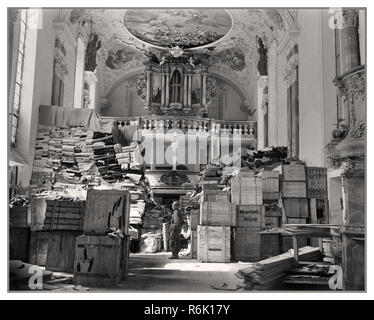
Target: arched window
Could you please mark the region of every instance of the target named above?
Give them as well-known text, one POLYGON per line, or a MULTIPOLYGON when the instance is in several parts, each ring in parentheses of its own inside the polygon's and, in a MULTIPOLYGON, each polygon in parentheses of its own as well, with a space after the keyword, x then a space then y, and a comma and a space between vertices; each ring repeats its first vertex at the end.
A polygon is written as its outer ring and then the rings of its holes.
POLYGON ((170 91, 171 93, 170 98, 171 96, 170 102, 173 103, 181 103, 182 91, 182 79, 181 75, 179 71, 175 70, 172 75, 172 77, 170 83, 170 91))

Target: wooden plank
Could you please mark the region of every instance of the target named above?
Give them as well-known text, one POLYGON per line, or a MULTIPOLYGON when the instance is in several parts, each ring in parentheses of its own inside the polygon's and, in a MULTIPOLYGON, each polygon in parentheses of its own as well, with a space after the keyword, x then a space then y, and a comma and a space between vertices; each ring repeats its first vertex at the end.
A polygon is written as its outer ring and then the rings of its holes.
POLYGON ((257 177, 237 176, 231 179, 231 202, 237 205, 262 205, 263 203, 262 183, 262 179, 257 177))
POLYGON ((68 272, 72 272, 74 267, 75 245, 76 238, 82 233, 78 231, 50 231, 49 238, 49 242, 47 258, 46 263, 46 269, 51 271, 68 272))
POLYGON ((229 191, 225 191, 209 190, 204 190, 203 193, 202 198, 201 196, 202 201, 211 202, 221 202, 226 203, 230 202, 231 195, 229 191))
POLYGON ((81 236, 77 238, 74 267, 74 284, 79 285, 92 287, 113 286, 118 285, 123 277, 123 270, 122 272, 124 257, 123 240, 119 238, 110 238, 106 236, 81 236))
POLYGON ((28 206, 24 206, 26 207, 14 207, 9 209, 9 226, 12 228, 27 228, 28 226, 28 218, 27 220, 28 214, 28 206))
POLYGON ((100 235, 106 234, 107 230, 111 228, 121 229, 124 234, 128 234, 130 202, 129 192, 124 190, 88 190, 87 195, 87 200, 83 226, 83 231, 86 233, 96 234, 100 235))

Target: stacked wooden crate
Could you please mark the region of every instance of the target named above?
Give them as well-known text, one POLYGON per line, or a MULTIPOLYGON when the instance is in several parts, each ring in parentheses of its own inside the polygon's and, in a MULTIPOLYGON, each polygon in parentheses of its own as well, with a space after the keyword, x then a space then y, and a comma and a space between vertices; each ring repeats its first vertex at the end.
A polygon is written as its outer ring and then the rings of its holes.
POLYGON ((78 285, 98 287, 103 286, 113 286, 118 285, 120 281, 125 279, 127 274, 129 251, 129 239, 128 235, 129 225, 130 196, 128 191, 120 190, 88 190, 86 207, 83 225, 83 235, 76 238, 76 245, 74 265, 74 283, 78 285))
MULTIPOLYGON (((85 201, 52 200, 48 200, 47 203, 44 225, 44 230, 48 233, 48 246, 45 265, 47 270, 63 272, 73 272, 75 249, 75 241, 78 236, 82 234, 83 230, 83 220, 85 208, 85 201)), ((41 248, 44 252, 45 248, 41 239, 44 239, 47 235, 39 234, 35 236, 35 246, 41 248)), ((35 259, 40 259, 43 263, 43 254, 35 259)))
POLYGON ((265 208, 263 205, 263 189, 262 178, 255 176, 254 171, 246 171, 242 170, 239 174, 231 180, 231 194, 232 202, 236 204, 236 225, 233 229, 233 251, 234 259, 238 261, 258 261, 260 258, 260 233, 265 227, 265 208))
POLYGON ((199 225, 197 227, 197 259, 203 262, 230 262, 231 256, 231 227, 236 226, 236 208, 235 204, 230 203, 230 196, 229 192, 210 191, 201 197, 199 225), (210 199, 218 200, 220 201, 203 201, 208 198, 208 194, 210 199))
POLYGON ((9 209, 9 256, 10 260, 20 260, 24 262, 28 261, 29 250, 30 244, 30 230, 28 220, 28 210, 29 206, 14 206, 9 209))
POLYGON ((280 181, 279 180, 279 171, 274 171, 265 170, 261 172, 262 184, 263 196, 263 200, 265 207, 265 228, 268 229, 275 228, 279 228, 281 224, 281 218, 282 214, 281 209, 278 205, 279 195, 279 190, 280 192, 279 185, 280 181))

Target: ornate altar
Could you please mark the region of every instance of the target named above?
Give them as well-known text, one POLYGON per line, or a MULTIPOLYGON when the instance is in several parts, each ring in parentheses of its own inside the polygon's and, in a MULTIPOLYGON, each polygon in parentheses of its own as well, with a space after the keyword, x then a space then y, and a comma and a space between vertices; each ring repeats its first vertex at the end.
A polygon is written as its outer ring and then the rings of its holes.
POLYGON ((206 87, 207 79, 207 67, 202 64, 194 64, 197 62, 191 57, 182 57, 170 58, 167 62, 165 58, 158 62, 149 61, 146 68, 146 108, 154 114, 198 115, 200 115, 206 112, 207 96, 207 91, 206 87))

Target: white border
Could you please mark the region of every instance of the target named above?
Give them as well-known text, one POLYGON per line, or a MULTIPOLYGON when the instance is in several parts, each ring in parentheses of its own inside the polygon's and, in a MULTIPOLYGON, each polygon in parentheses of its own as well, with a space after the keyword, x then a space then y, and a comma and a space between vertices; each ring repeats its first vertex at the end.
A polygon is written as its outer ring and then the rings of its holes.
MULTIPOLYGON (((291 292, 271 293, 267 292, 261 293, 184 293, 86 293, 74 294, 74 299, 78 300, 85 299, 98 299, 105 300, 109 299, 148 300, 152 299, 173 300, 193 299, 202 300, 206 299, 241 300, 251 300, 264 299, 269 300, 286 299, 299 300, 322 299, 327 300, 344 299, 373 299, 373 290, 371 270, 373 270, 372 257, 368 249, 367 266, 367 282, 368 286, 366 294, 340 293, 311 293, 291 292)), ((7 224, 6 218, 7 194, 7 160, 4 155, 1 159, 1 181, 3 181, 1 195, 2 215, 1 245, 0 276, 1 280, 0 287, 0 298, 5 299, 56 299, 61 300, 72 299, 72 295, 67 293, 7 293, 7 234, 6 230, 7 224)), ((190 0, 177 5, 171 0, 159 0, 156 7, 227 7, 228 4, 232 7, 269 7, 300 7, 301 1, 277 1, 239 0, 233 0, 229 2, 213 0, 190 0)), ((373 30, 373 19, 369 5, 370 1, 355 0, 357 1, 316 0, 302 3, 305 7, 311 6, 315 7, 368 7, 367 30, 373 30)), ((61 7, 50 1, 8 1, 2 2, 1 9, 3 25, 1 32, 1 40, 5 48, 7 42, 7 6, 12 7, 61 7)), ((0 118, 2 122, 0 127, 3 129, 0 150, 7 151, 7 119, 5 115, 7 103, 7 82, 6 73, 3 73, 2 82, 3 114, 0 118)), ((67 7, 102 7, 103 1, 91 0, 79 1, 65 0, 63 5, 67 7)), ((367 244, 368 248, 373 248, 373 242, 370 233, 372 226, 372 220, 373 204, 369 202, 367 207, 368 217, 368 233, 367 244)), ((372 112, 370 101, 370 87, 371 83, 369 78, 367 89, 368 95, 367 103, 368 107, 368 122, 370 123, 372 112)), ((373 178, 372 171, 368 165, 367 179, 368 183, 368 194, 370 196, 373 178)), ((371 159, 372 152, 370 135, 371 131, 370 125, 367 129, 368 135, 368 146, 367 159, 371 159)), ((1 50, 1 60, 4 65, 2 70, 7 70, 7 50, 1 50)), ((142 1, 140 6, 127 6, 130 7, 155 7, 155 1, 142 1)), ((372 49, 371 37, 367 35, 368 43, 367 58, 372 57, 371 53, 372 49)), ((108 0, 104 2, 109 7, 117 7, 122 3, 112 0, 108 0)), ((370 61, 367 72, 370 74, 370 61)))

